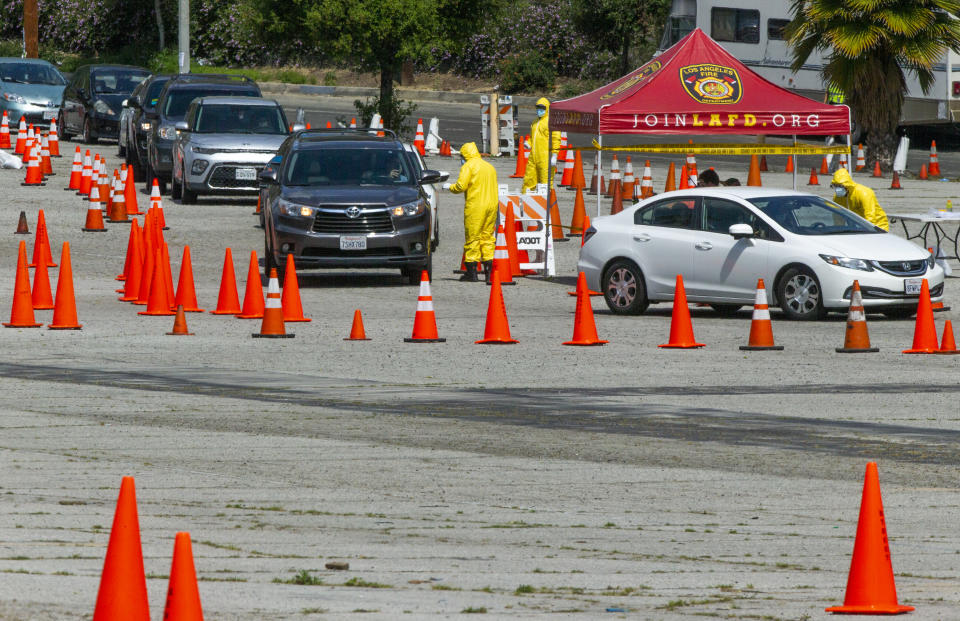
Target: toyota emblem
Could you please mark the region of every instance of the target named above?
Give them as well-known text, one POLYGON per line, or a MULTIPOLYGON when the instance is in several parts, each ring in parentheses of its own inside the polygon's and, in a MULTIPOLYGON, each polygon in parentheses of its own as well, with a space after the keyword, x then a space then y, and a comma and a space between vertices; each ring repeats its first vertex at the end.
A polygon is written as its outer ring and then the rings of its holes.
POLYGON ((357 206, 350 206, 344 210, 345 215, 350 218, 354 219, 358 218, 361 214, 361 209, 357 206))

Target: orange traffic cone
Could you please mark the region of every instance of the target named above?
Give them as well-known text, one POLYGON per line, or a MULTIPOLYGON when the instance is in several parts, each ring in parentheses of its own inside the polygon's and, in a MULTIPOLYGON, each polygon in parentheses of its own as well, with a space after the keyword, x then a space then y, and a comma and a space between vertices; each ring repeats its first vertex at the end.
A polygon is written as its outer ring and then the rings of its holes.
POLYGON ((902 189, 898 172, 895 169, 893 172, 893 176, 891 185, 889 189, 892 190, 900 190, 902 189))
POLYGON ((153 269, 152 276, 150 280, 149 297, 146 310, 138 312, 138 315, 163 316, 168 316, 176 314, 171 309, 171 301, 168 296, 163 264, 163 254, 161 249, 157 248, 154 252, 153 269))
POLYGON ((584 272, 579 272, 576 290, 577 296, 573 335, 571 340, 561 344, 568 346, 600 346, 610 342, 606 340, 599 340, 594 316, 584 272))
POLYGON ((181 307, 186 312, 203 312, 204 309, 198 307, 193 276, 190 246, 185 244, 183 252, 176 293, 174 301, 174 306, 181 307))
POLYGON ((43 135, 40 140, 41 173, 46 177, 55 175, 52 168, 52 164, 49 151, 49 144, 47 136, 43 135))
POLYGON ((581 190, 586 188, 585 176, 583 170, 582 155, 580 150, 576 150, 574 153, 574 161, 571 185, 567 189, 572 190, 580 189, 581 190))
POLYGON ((942 340, 940 347, 937 353, 940 354, 953 355, 960 354, 960 350, 957 349, 952 326, 952 321, 948 319, 944 324, 942 340))
POLYGON ((589 195, 596 195, 598 192, 602 194, 605 193, 605 188, 603 182, 602 172, 599 165, 599 156, 595 157, 593 172, 590 185, 588 192, 589 195))
POLYGON ((77 195, 84 196, 88 196, 92 185, 92 177, 93 173, 91 156, 89 150, 86 150, 83 160, 83 164, 81 170, 81 174, 80 185, 77 191, 77 195))
POLYGON ((281 305, 283 310, 284 322, 309 322, 312 320, 303 315, 303 311, 295 265, 294 257, 292 253, 288 253, 286 263, 284 281, 282 289, 281 305))
POLYGON ((44 210, 40 209, 38 212, 38 220, 33 250, 32 260, 28 267, 35 267, 42 262, 45 262, 48 267, 55 267, 58 265, 53 261, 52 257, 46 224, 44 210))
POLYGON ((634 188, 636 181, 632 164, 631 156, 627 156, 624 174, 621 184, 621 200, 630 200, 633 198, 634 188))
MULTIPOLYGON (((259 333, 252 333, 253 338, 295 338, 294 334, 285 331, 279 284, 276 268, 271 268, 269 277, 266 303, 263 308, 261 329, 259 333)), ((259 270, 257 270, 256 275, 259 285, 259 270)))
POLYGON ((670 162, 666 179, 664 190, 664 192, 668 192, 673 191, 677 189, 675 179, 675 162, 670 162))
POLYGON ((132 238, 133 248, 129 253, 130 260, 125 270, 125 277, 123 295, 117 300, 134 303, 138 302, 144 265, 141 256, 143 252, 141 245, 142 244, 141 235, 138 229, 137 234, 132 238))
MULTIPOLYGON (((516 233, 518 228, 513 203, 508 201, 506 212, 504 227, 504 231, 510 266, 511 277, 521 277, 525 275, 520 266, 520 253, 518 246, 516 233)), ((529 262, 529 258, 525 255, 525 262, 529 262)))
POLYGON ((177 305, 176 310, 175 319, 172 331, 166 333, 166 335, 178 335, 176 336, 187 335, 191 336, 195 334, 189 331, 187 324, 184 309, 182 305, 177 305))
POLYGON ((848 167, 847 160, 847 153, 845 152, 840 154, 839 159, 839 167, 846 168, 848 167))
POLYGON ((917 178, 921 180, 927 180, 928 178, 928 174, 926 164, 922 164, 917 178))
POLYGON ((53 157, 62 157, 59 148, 59 141, 56 118, 50 121, 49 135, 48 136, 49 140, 50 156, 53 157))
POLYGON ((416 313, 412 336, 408 338, 404 338, 404 342, 439 343, 446 342, 446 338, 439 338, 430 288, 429 274, 425 269, 421 275, 421 280, 416 313))
POLYGON ((502 285, 514 285, 517 283, 512 280, 512 272, 503 224, 498 224, 495 249, 494 254, 491 273, 486 275, 486 281, 489 286, 493 284, 491 274, 500 274, 499 283, 502 285))
POLYGON ((684 288, 682 275, 677 274, 669 342, 658 346, 662 348, 699 348, 705 345, 695 341, 692 324, 684 288))
POLYGON ((614 160, 615 169, 612 165, 611 172, 610 182, 608 185, 606 195, 612 199, 614 206, 618 201, 622 204, 622 184, 617 162, 614 160))
POLYGON ((96 184, 91 187, 90 198, 88 202, 88 208, 85 223, 81 230, 85 232, 103 232, 107 231, 104 225, 101 209, 99 205, 99 188, 96 184))
POLYGON ((761 155, 759 163, 759 168, 761 172, 768 172, 768 166, 767 162, 766 157, 765 155, 761 155))
POLYGON ((354 315, 351 330, 349 337, 342 339, 346 341, 367 341, 372 340, 366 337, 361 313, 360 309, 356 309, 354 315))
POLYGON ((820 169, 820 174, 828 174, 829 172, 829 166, 828 161, 826 156, 823 156, 820 169))
POLYGON ((189 533, 185 532, 178 532, 175 536, 174 548, 163 619, 173 621, 203 621, 203 616, 189 533))
POLYGON ((48 310, 54 308, 52 295, 47 267, 44 263, 40 263, 35 270, 31 297, 33 310, 48 310))
POLYGON ((583 223, 585 215, 585 208, 582 188, 576 188, 576 194, 574 208, 569 231, 566 237, 575 237, 582 236, 583 232, 583 223))
MULTIPOLYGON (((520 143, 517 150, 515 171, 509 178, 524 178, 527 165, 527 158, 525 145, 525 141, 521 135, 520 143)), ((441 147, 441 156, 443 150, 441 147)))
MULTIPOLYGON (((623 209, 623 202, 622 193, 618 190, 614 195, 612 199, 611 206, 610 214, 613 215, 620 213, 623 209)), ((619 180, 616 180, 614 183, 619 187, 619 180)))
POLYGON ((0 149, 10 149, 12 145, 11 144, 9 128, 9 118, 6 110, 3 110, 2 121, 0 121, 0 149))
MULTIPOLYGON (((421 156, 421 157, 426 156, 425 147, 425 138, 422 118, 418 118, 418 119, 415 137, 413 144, 414 147, 421 156)), ((328 129, 332 124, 328 122, 328 129)))
POLYGON ((640 199, 646 199, 654 195, 653 188, 652 175, 650 161, 646 159, 645 163, 643 175, 641 182, 641 186, 640 199))
POLYGON ((134 243, 135 238, 140 235, 139 225, 135 219, 131 223, 131 228, 128 237, 128 241, 124 264, 122 272, 115 277, 115 280, 120 281, 125 281, 130 268, 134 250, 135 250, 134 243))
POLYGON ((898 603, 878 476, 877 463, 871 462, 867 464, 855 542, 843 605, 826 608, 827 612, 847 614, 897 614, 913 611, 914 607, 902 605, 898 603))
POLYGON ((26 234, 30 234, 29 228, 26 216, 25 211, 21 210, 18 221, 17 230, 16 228, 15 234, 22 235, 26 234))
POLYGON ((139 209, 135 181, 135 175, 133 166, 126 167, 126 179, 123 180, 124 184, 124 199, 128 215, 142 215, 139 209))
POLYGON ((880 164, 880 162, 876 160, 872 176, 875 178, 882 178, 882 172, 880 164))
POLYGON ((217 308, 210 313, 220 315, 235 315, 241 312, 236 284, 234 266, 231 248, 227 247, 225 251, 225 256, 218 298, 217 308))
POLYGON ((82 176, 82 158, 79 144, 77 145, 71 170, 71 173, 66 191, 74 191, 79 190, 82 176))
POLYGON ((482 340, 477 340, 475 344, 514 344, 519 342, 511 338, 502 292, 499 273, 495 268, 492 273, 492 286, 488 306, 484 336, 482 340))
POLYGON ((10 322, 2 324, 9 328, 35 328, 43 325, 35 322, 26 256, 26 245, 24 241, 20 241, 18 253, 18 258, 10 322))
POLYGON ((772 330, 772 325, 763 278, 758 280, 755 304, 747 346, 740 346, 741 350, 749 351, 758 350, 783 350, 785 347, 775 345, 772 330))
MULTIPOLYGON (((559 210, 557 197, 554 189, 552 187, 549 194, 551 233, 554 241, 568 241, 563 232, 563 226, 559 210)), ((508 280, 504 279, 501 284, 506 284, 508 280)))
POLYGON ((119 181, 119 174, 114 183, 114 187, 113 198, 108 210, 109 220, 114 223, 130 223, 128 210, 125 203, 125 197, 120 180, 119 181))
POLYGON ((610 182, 607 187, 605 195, 609 198, 614 197, 613 186, 615 180, 619 186, 621 177, 619 167, 618 156, 613 153, 612 158, 610 172, 610 182))
POLYGON ((748 175, 747 186, 762 186, 762 184, 757 156, 754 153, 751 157, 748 175))
POLYGON ((133 621, 149 621, 150 617, 139 529, 134 478, 126 476, 122 480, 99 587, 93 621, 111 621, 117 619, 133 621))
POLYGON ((680 182, 678 188, 680 190, 689 189, 690 187, 688 176, 688 169, 686 164, 683 164, 681 168, 680 177, 680 182))
POLYGON ((144 257, 142 263, 142 268, 140 285, 138 297, 132 304, 144 306, 148 304, 150 297, 156 265, 156 245, 152 244, 148 238, 144 246, 144 257))
POLYGON ((807 185, 819 185, 819 181, 816 170, 815 168, 811 168, 811 172, 809 180, 807 185))
POLYGON ((855 168, 854 169, 855 171, 859 171, 863 170, 866 166, 865 155, 863 148, 862 143, 858 143, 855 168))
POLYGON ((15 144, 14 153, 18 155, 22 155, 25 153, 27 130, 25 119, 22 115, 19 121, 19 123, 17 135, 15 144))
POLYGON ((851 293, 851 299, 848 314, 844 343, 843 348, 836 348, 837 353, 866 353, 879 352, 878 348, 871 346, 867 328, 865 312, 858 280, 854 280, 851 293))
POLYGON ((162 204, 162 200, 160 192, 158 179, 154 178, 152 184, 150 199, 151 205, 150 209, 155 209, 156 216, 159 220, 161 230, 168 230, 169 228, 166 224, 162 204))
POLYGON ((929 159, 929 174, 936 177, 941 175, 941 173, 938 161, 937 149, 935 139, 931 144, 929 159))
POLYGON ((238 318, 249 319, 263 318, 265 307, 259 266, 256 251, 251 251, 246 284, 244 301, 242 309, 240 313, 236 315, 238 318))
POLYGON ((566 151, 563 169, 561 179, 558 185, 562 187, 566 187, 571 185, 573 180, 574 162, 573 151, 571 149, 566 151))
POLYGON ((38 146, 35 144, 29 151, 26 157, 26 167, 25 178, 21 185, 24 186, 40 186, 45 185, 43 178, 38 151, 38 146))
POLYGON ((57 330, 78 330, 83 327, 78 323, 75 296, 72 273, 69 242, 63 242, 61 257, 61 266, 59 270, 55 303, 52 322, 48 325, 48 329, 57 330))
POLYGON ((911 348, 902 352, 909 354, 927 354, 936 352, 939 350, 927 279, 923 278, 917 312, 913 344, 911 348))
POLYGON ((793 157, 792 155, 788 155, 787 163, 786 164, 785 171, 783 172, 790 173, 794 172, 794 162, 793 157))

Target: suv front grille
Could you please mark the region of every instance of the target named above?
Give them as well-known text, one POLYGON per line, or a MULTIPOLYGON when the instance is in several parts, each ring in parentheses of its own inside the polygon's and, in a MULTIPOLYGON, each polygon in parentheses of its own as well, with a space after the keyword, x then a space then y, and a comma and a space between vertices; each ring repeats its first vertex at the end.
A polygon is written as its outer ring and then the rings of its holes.
POLYGON ((251 180, 241 179, 236 179, 236 172, 237 168, 255 168, 258 176, 264 166, 257 166, 247 165, 243 166, 231 165, 217 165, 211 173, 207 184, 213 189, 247 189, 254 190, 258 189, 258 181, 256 178, 251 180))
POLYGON ((347 234, 390 233, 394 232, 394 226, 388 211, 384 209, 373 210, 363 209, 359 217, 355 218, 348 217, 344 211, 346 207, 341 208, 329 208, 317 210, 312 230, 318 233, 347 234))
POLYGON ((927 263, 925 259, 920 260, 900 261, 873 261, 874 265, 883 271, 896 276, 916 276, 926 273, 927 263))

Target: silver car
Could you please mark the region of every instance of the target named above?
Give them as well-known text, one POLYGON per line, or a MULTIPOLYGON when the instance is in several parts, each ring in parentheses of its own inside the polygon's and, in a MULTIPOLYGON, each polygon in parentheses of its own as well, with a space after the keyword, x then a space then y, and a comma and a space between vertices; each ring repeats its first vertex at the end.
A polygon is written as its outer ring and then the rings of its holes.
POLYGON ((0 59, 0 115, 5 109, 8 113, 11 130, 14 134, 20 118, 24 117, 26 122, 35 126, 48 128, 51 120, 57 118, 64 89, 67 82, 62 75, 52 64, 44 60, 7 57, 0 59))
POLYGON ((199 97, 190 103, 184 120, 176 124, 176 139, 174 143, 171 195, 185 204, 195 203, 198 194, 256 194, 259 188, 258 174, 274 155, 288 134, 287 120, 281 107, 275 100, 253 97, 217 97, 199 97))

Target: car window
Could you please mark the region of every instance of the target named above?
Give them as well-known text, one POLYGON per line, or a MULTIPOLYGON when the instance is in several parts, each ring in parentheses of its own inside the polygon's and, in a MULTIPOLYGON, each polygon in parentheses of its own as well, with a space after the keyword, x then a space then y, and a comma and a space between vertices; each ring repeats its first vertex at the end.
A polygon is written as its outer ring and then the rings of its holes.
POLYGON ((279 107, 260 105, 253 106, 247 105, 205 104, 198 108, 193 130, 199 133, 227 133, 286 134, 287 132, 279 107))
POLYGON ((63 77, 53 66, 41 63, 6 62, 0 64, 0 78, 5 82, 44 85, 65 85, 66 81, 63 77))
POLYGON ((709 232, 728 234, 730 225, 739 224, 748 224, 754 231, 754 237, 760 239, 770 239, 782 241, 781 237, 760 217, 743 206, 728 200, 711 197, 704 197, 702 203, 703 229, 709 232))
POLYGON ((198 87, 196 88, 180 88, 169 90, 166 95, 163 107, 162 114, 170 120, 182 120, 191 101, 200 97, 229 96, 260 96, 253 90, 228 89, 213 87, 198 87))
POLYGON ((836 204, 815 196, 791 196, 759 197, 748 200, 776 223, 792 233, 800 235, 818 235, 886 233, 886 232, 836 204))
POLYGON ((698 200, 696 197, 683 197, 663 200, 638 210, 634 215, 635 224, 676 228, 696 228, 694 219, 698 200))
POLYGON ((124 70, 108 70, 102 69, 92 73, 93 87, 93 92, 97 94, 130 94, 134 88, 149 76, 149 72, 124 70))
POLYGON ((143 96, 142 105, 143 109, 149 111, 153 110, 157 104, 158 99, 164 86, 169 80, 168 78, 152 80, 146 88, 146 91, 143 96))
POLYGON ((347 148, 343 149, 309 149, 296 151, 289 155, 284 174, 284 184, 291 186, 310 186, 333 185, 343 186, 378 185, 411 185, 414 179, 409 163, 401 148, 389 149, 347 148))

